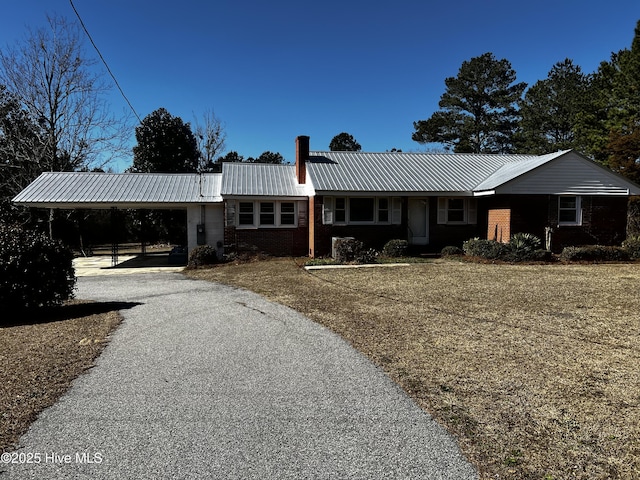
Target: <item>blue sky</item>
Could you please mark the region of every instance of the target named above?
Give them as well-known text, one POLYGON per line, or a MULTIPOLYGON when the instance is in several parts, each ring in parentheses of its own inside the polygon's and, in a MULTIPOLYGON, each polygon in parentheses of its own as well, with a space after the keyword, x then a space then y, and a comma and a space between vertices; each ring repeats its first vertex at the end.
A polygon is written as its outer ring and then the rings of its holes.
MULTIPOLYGON (((569 57, 588 74, 612 53, 630 46, 640 13, 639 0, 564 0, 528 2, 493 0, 460 0, 456 2, 333 0, 318 2, 222 0, 73 0, 77 10, 131 103, 142 118, 160 107, 190 122, 211 108, 226 126, 228 150, 255 157, 266 151, 280 152, 287 161, 294 161, 294 140, 297 135, 310 135, 312 150, 327 150, 332 137, 341 132, 351 133, 366 151, 384 151, 393 148, 417 152, 425 147, 411 140, 414 121, 428 118, 437 108, 446 77, 455 76, 462 62, 487 52, 510 61, 520 80, 531 84, 546 77, 553 64, 569 57)), ((23 38, 27 26, 34 28, 44 25, 47 12, 75 19, 69 0, 22 0, 3 2, 0 18, 0 48, 23 38)), ((114 112, 122 112, 126 105, 115 89, 111 98, 114 112)), ((129 163, 114 165, 116 171, 122 171, 129 163)), ((87 52, 96 57, 88 41, 87 52)))

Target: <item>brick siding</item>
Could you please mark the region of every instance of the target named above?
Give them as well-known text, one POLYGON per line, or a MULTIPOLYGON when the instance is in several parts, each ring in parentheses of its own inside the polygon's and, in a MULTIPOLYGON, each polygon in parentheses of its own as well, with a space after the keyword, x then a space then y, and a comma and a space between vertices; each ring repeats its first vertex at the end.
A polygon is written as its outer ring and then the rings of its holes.
MULTIPOLYGON (((482 215, 488 215, 491 210, 509 209, 511 213, 510 233, 532 233, 544 241, 546 228, 552 228, 551 241, 551 247, 554 252, 558 252, 567 246, 600 244, 605 245, 619 245, 624 239, 626 235, 627 209, 627 197, 581 196, 582 220, 582 225, 576 226, 558 226, 558 196, 554 195, 511 196, 505 195, 499 195, 485 199, 477 212, 479 222, 482 215)), ((492 229, 488 224, 487 231, 492 229)))
POLYGON ((490 209, 488 212, 488 220, 487 239, 494 240, 504 243, 508 243, 511 237, 511 209, 490 209))
MULTIPOLYGON (((560 252, 565 246, 595 244, 612 245, 621 243, 626 236, 627 197, 612 197, 582 196, 582 226, 558 226, 558 197, 551 195, 523 196, 498 195, 479 199, 477 225, 437 225, 437 201, 430 202, 429 223, 429 245, 420 248, 427 252, 436 252, 448 245, 461 246, 464 241, 474 237, 494 238, 498 232, 497 240, 507 242, 512 234, 520 232, 534 234, 544 241, 546 228, 550 226, 553 230, 551 238, 553 251, 560 252)), ((369 247, 380 250, 389 239, 407 239, 406 198, 403 198, 403 216, 401 225, 323 225, 323 200, 320 195, 309 200, 308 223, 293 229, 239 229, 235 227, 225 227, 225 243, 227 251, 259 251, 279 256, 307 256, 317 257, 331 255, 331 237, 354 237, 363 242, 369 247)))
POLYGON ((261 252, 276 256, 304 256, 308 255, 308 231, 306 225, 297 228, 247 229, 242 229, 231 226, 225 227, 225 251, 248 252, 261 252))

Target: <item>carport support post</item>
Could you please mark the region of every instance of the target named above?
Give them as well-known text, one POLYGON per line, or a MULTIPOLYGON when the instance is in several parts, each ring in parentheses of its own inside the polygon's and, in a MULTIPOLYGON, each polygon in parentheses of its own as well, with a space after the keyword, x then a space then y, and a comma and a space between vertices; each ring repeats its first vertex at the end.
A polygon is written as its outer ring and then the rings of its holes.
POLYGON ((111 225, 112 237, 111 260, 112 266, 116 266, 118 262, 118 252, 119 248, 118 243, 118 211, 116 207, 112 207, 111 212, 111 225))
POLYGON ((146 256, 146 225, 147 211, 142 209, 138 211, 140 223, 140 232, 141 252, 142 256, 146 256))

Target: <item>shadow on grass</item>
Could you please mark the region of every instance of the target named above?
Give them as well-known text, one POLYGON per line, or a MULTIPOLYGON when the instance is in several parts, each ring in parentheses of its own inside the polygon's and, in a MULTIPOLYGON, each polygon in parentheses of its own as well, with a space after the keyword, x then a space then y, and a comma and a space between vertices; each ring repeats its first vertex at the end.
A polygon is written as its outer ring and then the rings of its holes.
POLYGON ((142 304, 138 302, 102 302, 74 301, 60 306, 23 309, 10 309, 4 311, 3 319, 0 322, 0 327, 9 327, 31 325, 62 321, 103 314, 108 312, 126 310, 142 304))

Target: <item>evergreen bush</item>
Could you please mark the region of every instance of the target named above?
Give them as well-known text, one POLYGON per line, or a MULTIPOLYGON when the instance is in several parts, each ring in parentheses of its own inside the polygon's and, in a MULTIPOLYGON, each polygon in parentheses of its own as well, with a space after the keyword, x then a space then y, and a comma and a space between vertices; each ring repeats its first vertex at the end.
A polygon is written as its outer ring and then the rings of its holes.
POLYGON ((364 242, 354 239, 343 239, 336 242, 336 260, 340 263, 356 263, 360 264, 375 263, 376 254, 375 250, 365 248, 364 242))
POLYGON ((542 242, 537 236, 527 233, 516 233, 511 238, 510 242, 506 244, 492 240, 487 240, 476 238, 470 239, 463 243, 463 251, 466 255, 479 257, 487 259, 496 259, 510 262, 533 261, 549 261, 552 257, 550 252, 539 248, 542 242))
POLYGON ((535 256, 539 256, 538 250, 541 244, 541 239, 534 235, 529 233, 515 233, 511 238, 508 244, 510 251, 506 256, 512 261, 522 261, 533 260, 535 256))
POLYGON ((396 258, 405 256, 407 252, 409 245, 407 240, 397 239, 392 239, 385 244, 383 248, 383 255, 389 257, 396 258))
POLYGON ((218 260, 217 252, 215 248, 209 245, 201 245, 196 247, 190 252, 187 265, 188 268, 197 268, 205 266, 210 265, 216 264, 218 260))
POLYGON ((622 243, 622 247, 628 252, 630 258, 635 260, 640 258, 640 236, 630 236, 622 243))
POLYGON ((591 246, 579 246, 565 247, 560 255, 560 259, 564 261, 591 261, 595 262, 602 261, 626 261, 630 259, 630 254, 625 248, 616 246, 589 245, 591 246))
POLYGON ((448 256, 454 256, 463 255, 464 251, 460 248, 456 246, 445 246, 441 251, 441 256, 445 257, 448 256))
POLYGON ((505 256, 509 250, 507 245, 496 241, 477 238, 474 238, 463 242, 463 250, 466 255, 479 257, 487 259, 498 259, 505 256))
POLYGON ((58 305, 73 297, 76 279, 73 264, 73 253, 59 241, 50 239, 43 234, 16 226, 0 223, 0 309, 18 309, 58 305))

